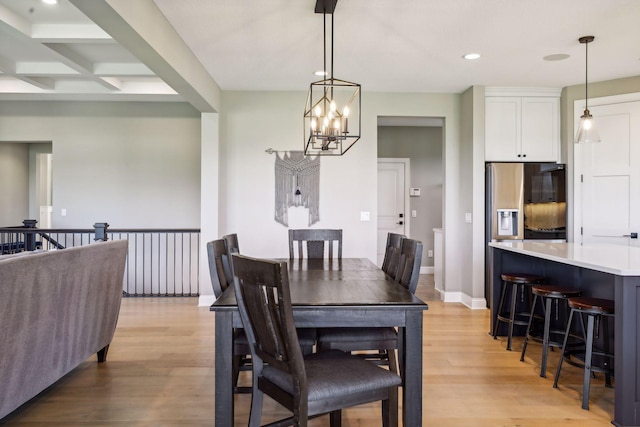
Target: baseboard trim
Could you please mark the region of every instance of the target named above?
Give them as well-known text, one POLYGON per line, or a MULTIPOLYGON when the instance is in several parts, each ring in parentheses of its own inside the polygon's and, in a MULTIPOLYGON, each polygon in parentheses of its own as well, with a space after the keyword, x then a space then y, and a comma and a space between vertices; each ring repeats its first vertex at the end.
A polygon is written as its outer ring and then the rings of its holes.
POLYGON ((420 274, 434 274, 434 267, 432 266, 421 266, 420 270, 420 274))
POLYGON ((199 297, 198 306, 211 306, 216 299, 214 295, 200 295, 199 297))
POLYGON ((446 303, 461 303, 470 308, 471 309, 486 309, 486 298, 473 298, 465 293, 459 292, 449 292, 437 290, 440 294, 441 300, 446 303))

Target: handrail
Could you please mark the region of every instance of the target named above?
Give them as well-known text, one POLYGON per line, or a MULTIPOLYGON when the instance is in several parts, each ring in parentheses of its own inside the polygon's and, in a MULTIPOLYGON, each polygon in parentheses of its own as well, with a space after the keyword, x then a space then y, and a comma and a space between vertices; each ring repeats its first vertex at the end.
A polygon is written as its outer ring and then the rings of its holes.
POLYGON ((42 229, 35 227, 36 220, 24 220, 25 226, 0 227, 0 255, 32 250, 63 250, 68 247, 90 244, 95 240, 127 240, 129 244, 126 270, 123 282, 123 296, 198 296, 199 291, 200 228, 177 228, 173 229, 153 228, 129 228, 109 229, 107 223, 96 223, 93 230, 89 228, 81 229, 59 228, 42 229))

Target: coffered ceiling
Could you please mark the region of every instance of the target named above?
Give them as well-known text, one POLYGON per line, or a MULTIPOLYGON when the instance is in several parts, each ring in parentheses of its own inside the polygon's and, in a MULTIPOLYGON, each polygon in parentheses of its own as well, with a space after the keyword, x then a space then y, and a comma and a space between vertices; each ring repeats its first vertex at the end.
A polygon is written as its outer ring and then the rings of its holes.
MULTIPOLYGON (((319 78, 312 74, 323 67, 322 16, 313 12, 315 0, 127 0, 59 0, 58 5, 48 5, 39 0, 0 0, 0 100, 27 100, 31 99, 189 101, 198 90, 185 89, 192 68, 167 67, 162 53, 144 42, 149 36, 176 38, 220 90, 307 90, 309 83, 319 78), (146 13, 147 34, 127 26, 132 20, 130 15, 115 23, 103 19, 104 10, 117 2, 113 9, 126 14, 146 13), (158 14, 148 14, 150 6, 158 14), (121 35, 136 32, 136 37, 121 35)), ((584 35, 595 35, 595 41, 589 45, 589 82, 640 75, 640 0, 339 0, 335 14, 334 76, 362 84, 363 91, 460 93, 472 85, 558 88, 585 83, 585 51, 578 38, 584 35), (480 60, 463 60, 464 53, 480 52, 480 60), (544 60, 561 54, 569 56, 562 60, 544 60)))

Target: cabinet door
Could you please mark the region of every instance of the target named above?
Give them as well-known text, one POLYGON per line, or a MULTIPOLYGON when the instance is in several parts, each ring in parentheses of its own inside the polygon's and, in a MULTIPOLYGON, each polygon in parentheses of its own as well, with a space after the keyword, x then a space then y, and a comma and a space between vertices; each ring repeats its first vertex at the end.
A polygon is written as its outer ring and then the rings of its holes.
POLYGON ((548 97, 525 97, 521 99, 521 124, 522 128, 521 139, 521 152, 523 161, 547 161, 554 162, 559 159, 559 99, 548 97))
POLYGON ((522 161, 520 156, 521 126, 520 120, 521 112, 521 99, 518 97, 487 97, 485 100, 485 161, 522 161))

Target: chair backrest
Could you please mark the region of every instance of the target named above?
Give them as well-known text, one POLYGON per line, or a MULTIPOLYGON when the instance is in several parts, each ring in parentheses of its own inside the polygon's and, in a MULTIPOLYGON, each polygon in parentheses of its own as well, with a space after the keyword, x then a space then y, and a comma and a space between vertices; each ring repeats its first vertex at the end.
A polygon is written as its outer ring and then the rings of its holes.
POLYGON ((223 239, 219 239, 213 241, 207 242, 207 250, 209 268, 214 294, 217 299, 228 287, 232 283, 233 277, 231 272, 230 261, 225 240, 223 239))
POLYGON ((252 352, 253 357, 258 357, 260 361, 292 375, 295 381, 300 381, 306 384, 306 376, 302 352, 299 344, 292 311, 287 268, 287 263, 252 258, 237 254, 232 255, 235 268, 235 274, 234 283, 239 310, 252 352))
POLYGON ((306 242, 307 252, 306 258, 311 258, 320 259, 324 258, 325 249, 324 251, 325 242, 328 242, 328 258, 333 260, 334 242, 337 242, 338 250, 338 259, 342 259, 342 229, 289 229, 289 251, 290 259, 295 258, 294 251, 294 246, 298 246, 298 258, 305 258, 303 251, 303 242, 306 242), (293 244, 297 241, 297 245, 293 244))
POLYGON ((406 237, 405 235, 394 233, 388 233, 385 254, 382 266, 382 270, 386 273, 394 277, 397 269, 398 261, 400 254, 400 250, 402 239, 406 237))
POLYGON ((227 245, 227 249, 229 254, 240 253, 239 250, 239 245, 238 238, 236 233, 232 233, 234 234, 230 234, 223 236, 223 238, 227 245))
POLYGON ((419 278, 422 255, 423 245, 421 242, 413 239, 404 238, 401 243, 400 254, 398 261, 398 265, 395 276, 395 280, 403 286, 407 288, 411 293, 415 293, 419 278))

